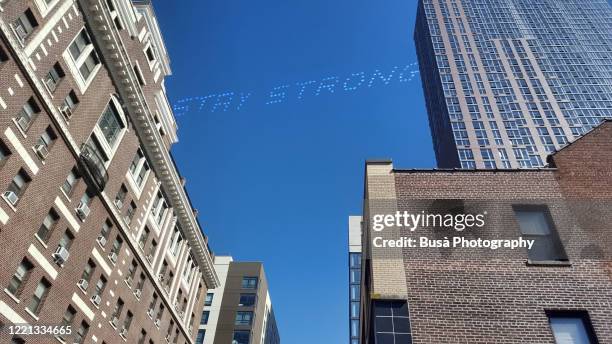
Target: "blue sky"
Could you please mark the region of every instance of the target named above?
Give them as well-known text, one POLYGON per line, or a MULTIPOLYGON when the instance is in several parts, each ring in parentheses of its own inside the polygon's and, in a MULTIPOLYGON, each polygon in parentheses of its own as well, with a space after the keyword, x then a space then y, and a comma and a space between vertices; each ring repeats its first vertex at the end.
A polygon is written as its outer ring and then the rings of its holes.
POLYGON ((249 99, 237 110, 238 99, 227 97, 228 105, 214 105, 215 97, 210 97, 201 109, 192 105, 178 117, 180 142, 172 149, 204 228, 215 254, 231 254, 238 260, 264 261, 282 341, 291 344, 335 344, 348 342, 348 313, 347 224, 349 214, 359 214, 362 206, 364 160, 371 158, 392 158, 396 167, 434 167, 434 158, 419 77, 401 82, 399 71, 416 60, 412 38, 416 0, 388 0, 375 2, 362 0, 259 1, 219 0, 197 1, 158 1, 155 5, 172 62, 173 74, 166 82, 171 102, 176 103, 183 99, 228 93, 251 93, 249 99), (353 91, 344 91, 344 82, 350 75, 359 84, 363 72, 365 82, 353 91), (394 67, 399 67, 387 83, 377 77, 368 88, 371 75, 378 69, 388 78, 394 67), (285 96, 270 97, 270 90, 284 85, 285 96), (299 99, 298 82, 313 81, 299 99), (321 87, 321 81, 333 83, 331 87, 321 87), (266 105, 273 99, 284 101, 266 105))

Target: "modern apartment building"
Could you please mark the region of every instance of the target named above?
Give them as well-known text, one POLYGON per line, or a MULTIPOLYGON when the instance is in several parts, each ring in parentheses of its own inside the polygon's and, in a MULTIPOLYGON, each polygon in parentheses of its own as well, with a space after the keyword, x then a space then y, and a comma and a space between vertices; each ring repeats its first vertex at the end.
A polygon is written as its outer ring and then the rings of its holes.
POLYGON ((439 167, 486 168, 530 168, 543 166, 547 155, 559 149, 596 125, 604 118, 612 118, 612 6, 607 0, 546 0, 542 1, 512 0, 473 1, 469 0, 419 0, 414 36, 436 158, 439 167))
POLYGON ((483 170, 442 169, 436 170, 404 170, 395 168, 390 161, 370 161, 366 165, 364 216, 362 224, 364 233, 361 325, 363 343, 581 343, 612 343, 612 231, 610 224, 612 217, 612 121, 608 120, 587 134, 548 157, 548 167, 539 169, 483 170), (377 215, 398 214, 452 214, 455 219, 466 219, 468 214, 484 214, 484 227, 458 230, 452 225, 420 225, 414 232, 392 220, 382 230, 377 215), (471 245, 445 246, 441 244, 445 239, 454 242, 456 237, 474 241, 509 240, 521 238, 535 241, 531 249, 471 245), (403 238, 414 238, 417 244, 410 247, 403 238), (385 245, 382 240, 395 240, 385 245))
POLYGON ((104 0, 0 0, 0 188, 0 261, 2 265, 0 303, 1 343, 10 343, 194 343, 207 290, 218 285, 212 256, 170 152, 171 146, 177 142, 177 126, 166 96, 164 78, 170 74, 169 58, 150 1, 104 0), (7 327, 15 324, 64 326, 52 334, 11 336, 7 327))
POLYGON ((235 262, 231 256, 216 256, 215 261, 215 267, 219 277, 220 283, 219 287, 207 293, 197 339, 196 344, 280 344, 280 338, 268 288, 268 284, 262 263, 254 262, 235 262))
POLYGON ((349 248, 349 255, 348 259, 349 269, 349 328, 350 344, 360 344, 360 295, 362 250, 361 241, 361 216, 349 216, 348 236, 349 248))

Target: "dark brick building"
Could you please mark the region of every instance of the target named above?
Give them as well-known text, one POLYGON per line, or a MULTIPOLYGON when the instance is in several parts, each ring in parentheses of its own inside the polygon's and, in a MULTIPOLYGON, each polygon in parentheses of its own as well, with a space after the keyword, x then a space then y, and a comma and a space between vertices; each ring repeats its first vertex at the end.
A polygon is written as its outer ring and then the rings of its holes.
POLYGON ((177 142, 177 126, 165 93, 164 78, 170 74, 169 59, 150 1, 108 0, 26 0, 20 1, 0 1, 0 205, 0 281, 3 290, 0 294, 0 343, 165 343, 194 343, 207 288, 216 288, 218 281, 206 238, 202 233, 180 176, 170 154, 171 145, 177 142), (71 325, 71 335, 9 335, 9 326, 14 324, 45 325, 71 325))
POLYGON ((362 297, 363 303, 361 329, 364 343, 556 343, 612 343, 612 148, 612 121, 607 121, 548 158, 547 168, 512 170, 396 170, 390 161, 371 161, 366 164, 364 219, 362 297), (412 232, 394 221, 384 230, 375 231, 376 215, 398 213, 485 214, 485 227, 458 231, 438 225, 420 227, 412 232), (458 247, 380 247, 380 239, 394 240, 403 237, 442 240, 461 236, 468 240, 509 240, 521 238, 534 240, 533 248, 501 248, 494 250, 484 247, 466 248, 458 247))

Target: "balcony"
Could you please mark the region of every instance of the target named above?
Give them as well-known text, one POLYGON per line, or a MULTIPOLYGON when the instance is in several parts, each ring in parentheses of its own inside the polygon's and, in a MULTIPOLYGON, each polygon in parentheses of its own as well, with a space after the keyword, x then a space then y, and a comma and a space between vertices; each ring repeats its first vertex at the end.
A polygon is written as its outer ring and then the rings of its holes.
POLYGON ((105 187, 108 180, 108 175, 107 170, 104 163, 104 160, 93 145, 89 143, 84 143, 81 147, 81 152, 80 157, 81 161, 85 167, 84 173, 93 183, 100 193, 105 187))

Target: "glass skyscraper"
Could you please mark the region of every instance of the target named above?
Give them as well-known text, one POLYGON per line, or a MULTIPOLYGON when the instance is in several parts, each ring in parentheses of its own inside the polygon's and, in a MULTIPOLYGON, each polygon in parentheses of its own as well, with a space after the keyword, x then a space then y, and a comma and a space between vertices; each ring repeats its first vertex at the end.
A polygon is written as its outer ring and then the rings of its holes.
POLYGON ((361 234, 361 216, 350 216, 349 219, 349 309, 350 317, 349 322, 350 344, 360 344, 360 313, 361 309, 360 305, 361 261, 362 257, 361 234))
POLYGON ((604 118, 612 118, 612 5, 606 0, 419 0, 415 31, 415 40, 438 167, 487 168, 533 168, 545 165, 545 157, 595 126, 604 118))

